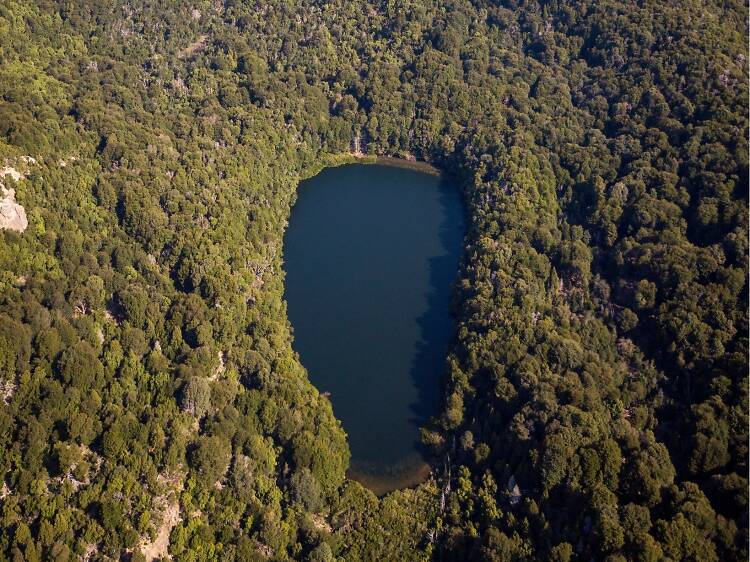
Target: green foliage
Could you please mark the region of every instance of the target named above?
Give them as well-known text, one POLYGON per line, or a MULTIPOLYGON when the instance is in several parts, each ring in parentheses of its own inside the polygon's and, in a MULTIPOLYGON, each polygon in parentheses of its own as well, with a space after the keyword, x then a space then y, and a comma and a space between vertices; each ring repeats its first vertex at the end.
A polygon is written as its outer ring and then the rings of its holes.
POLYGON ((332 559, 363 560, 738 560, 747 559, 747 424, 748 121, 747 6, 736 2, 449 2, 404 0, 396 3, 309 2, 148 3, 139 0, 123 6, 92 2, 0 1, 0 166, 20 170, 21 179, 1 178, 28 212, 26 232, 0 232, 0 471, 1 477, 0 560, 118 559, 156 537, 165 505, 178 505, 177 517, 169 521, 169 553, 175 560, 332 559), (456 296, 456 338, 447 362, 442 409, 422 435, 435 454, 432 481, 380 499, 345 477, 350 452, 329 404, 312 388, 293 353, 283 299, 282 237, 299 178, 354 160, 356 148, 371 162, 377 155, 417 157, 455 175, 464 192, 469 228, 456 296))
POLYGON ((201 480, 208 485, 212 485, 221 479, 227 471, 231 457, 231 448, 227 440, 219 436, 216 435, 200 438, 190 456, 190 466, 196 470, 201 480))

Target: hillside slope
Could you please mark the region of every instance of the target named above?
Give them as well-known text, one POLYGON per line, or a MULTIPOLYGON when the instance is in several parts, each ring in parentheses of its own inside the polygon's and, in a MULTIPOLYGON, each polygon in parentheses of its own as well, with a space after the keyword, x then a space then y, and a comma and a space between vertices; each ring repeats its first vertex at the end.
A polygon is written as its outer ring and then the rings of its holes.
POLYGON ((740 2, 400 0, 386 1, 69 2, 0 0, 0 164, 3 186, 25 213, 27 226, 0 232, 0 560, 141 560, 166 555, 177 561, 230 560, 747 560, 748 384, 748 52, 747 6, 740 2), (425 485, 379 498, 344 476, 350 458, 344 432, 295 356, 283 298, 282 238, 298 181, 357 147, 369 154, 417 156, 457 176, 469 211, 465 255, 455 297, 456 336, 446 365, 443 408, 422 435, 434 453, 434 475, 425 485))

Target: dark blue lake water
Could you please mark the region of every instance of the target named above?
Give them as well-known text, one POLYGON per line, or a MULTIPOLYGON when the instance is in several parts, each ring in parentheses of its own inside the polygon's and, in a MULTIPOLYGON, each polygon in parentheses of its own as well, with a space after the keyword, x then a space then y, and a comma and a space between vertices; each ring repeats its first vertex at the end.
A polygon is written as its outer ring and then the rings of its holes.
POLYGON ((426 471, 419 444, 419 429, 436 411, 447 348, 453 332, 448 300, 458 272, 464 232, 463 208, 458 188, 444 177, 391 166, 355 164, 326 170, 301 184, 285 237, 284 255, 288 312, 294 331, 294 346, 312 381, 321 392, 329 392, 334 411, 347 433, 352 455, 350 475, 380 492, 407 484, 426 471))

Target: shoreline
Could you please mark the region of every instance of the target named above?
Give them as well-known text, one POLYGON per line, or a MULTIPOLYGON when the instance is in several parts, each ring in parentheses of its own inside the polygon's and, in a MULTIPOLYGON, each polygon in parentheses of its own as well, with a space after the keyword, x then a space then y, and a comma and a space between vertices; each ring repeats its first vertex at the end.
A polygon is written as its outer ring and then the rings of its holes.
POLYGON ((378 474, 365 472, 350 468, 347 470, 346 478, 357 482, 374 493, 377 497, 382 497, 392 492, 400 490, 415 488, 428 480, 432 473, 432 468, 427 462, 421 461, 414 466, 408 467, 393 473, 378 474))
POLYGON ((421 160, 407 160, 407 159, 390 156, 375 156, 375 163, 387 166, 413 170, 432 175, 438 176, 442 174, 441 170, 440 170, 428 162, 421 160))
MULTIPOLYGON (((414 460, 392 470, 381 473, 377 471, 359 470, 349 467, 346 472, 346 478, 357 482, 380 498, 395 491, 415 488, 427 481, 432 476, 432 466, 422 457, 414 463, 414 460)), ((377 165, 411 170, 434 176, 441 176, 443 172, 428 162, 421 160, 413 160, 392 156, 385 156, 351 152, 323 154, 319 160, 301 173, 299 183, 317 175, 327 168, 334 168, 350 164, 377 165)))
POLYGON ((403 158, 392 156, 385 156, 351 152, 347 153, 324 154, 321 159, 309 168, 303 171, 300 176, 300 181, 312 178, 327 168, 337 167, 349 164, 375 164, 392 167, 412 170, 435 176, 440 176, 443 172, 439 169, 426 161, 420 160, 410 160, 403 158))

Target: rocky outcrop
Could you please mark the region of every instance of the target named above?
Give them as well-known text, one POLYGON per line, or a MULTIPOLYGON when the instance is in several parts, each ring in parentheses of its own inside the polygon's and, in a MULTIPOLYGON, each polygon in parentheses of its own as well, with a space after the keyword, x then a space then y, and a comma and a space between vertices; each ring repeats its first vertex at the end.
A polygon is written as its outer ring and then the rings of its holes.
POLYGON ((157 480, 164 489, 163 493, 155 497, 153 510, 161 515, 160 520, 156 526, 153 538, 145 537, 141 540, 140 549, 142 556, 149 562, 171 558, 169 554, 170 535, 174 527, 182 522, 179 495, 183 488, 184 475, 175 473, 168 475, 158 475, 157 480))
MULTIPOLYGON (((0 229, 7 229, 22 232, 29 226, 24 207, 17 203, 15 199, 15 190, 11 188, 6 188, 4 184, 0 180, 0 229)), ((13 167, 6 167, 0 168, 0 178, 7 176, 12 177, 17 182, 25 176, 13 167)))
POLYGON ((22 233, 28 227, 28 222, 24 207, 19 204, 15 201, 15 190, 0 186, 0 229, 14 230, 22 233))
POLYGON ((511 475, 508 481, 506 489, 506 493, 509 499, 509 503, 512 505, 518 504, 521 500, 523 496, 521 491, 519 487, 516 482, 514 475, 511 475))

